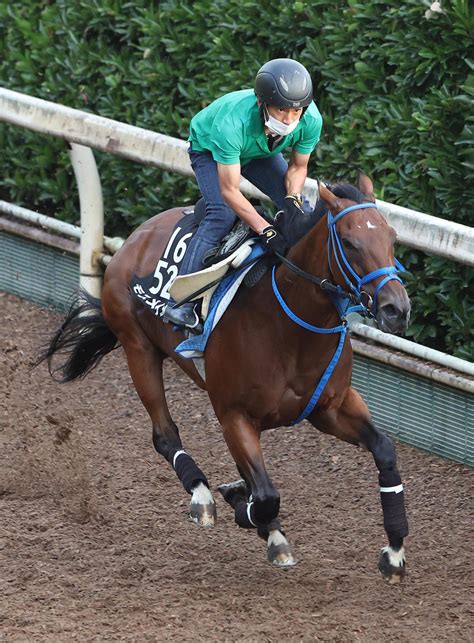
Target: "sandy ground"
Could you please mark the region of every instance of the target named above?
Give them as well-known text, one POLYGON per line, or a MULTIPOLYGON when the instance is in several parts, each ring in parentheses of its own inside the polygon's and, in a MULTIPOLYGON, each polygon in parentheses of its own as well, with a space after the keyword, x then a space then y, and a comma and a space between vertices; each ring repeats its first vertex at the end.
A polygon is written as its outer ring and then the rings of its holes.
MULTIPOLYGON (((49 379, 45 365, 29 370, 37 348, 58 324, 59 316, 9 295, 0 295, 0 447, 0 641, 9 641, 393 641, 473 641, 472 470, 399 444, 399 462, 405 485, 411 530, 407 543, 409 574, 403 586, 387 586, 377 572, 378 550, 385 544, 375 468, 368 454, 315 432, 308 424, 267 433, 263 442, 269 471, 282 496, 282 522, 300 564, 284 573, 266 563, 265 545, 255 533, 237 529, 230 509, 216 493, 219 521, 214 529, 197 528, 187 517, 188 499, 168 465, 152 450, 150 422, 132 386, 121 350, 113 352, 85 381, 61 386, 49 379)), ((206 473, 213 487, 237 477, 206 395, 197 389, 171 362, 167 364, 168 401, 186 446, 206 473)))

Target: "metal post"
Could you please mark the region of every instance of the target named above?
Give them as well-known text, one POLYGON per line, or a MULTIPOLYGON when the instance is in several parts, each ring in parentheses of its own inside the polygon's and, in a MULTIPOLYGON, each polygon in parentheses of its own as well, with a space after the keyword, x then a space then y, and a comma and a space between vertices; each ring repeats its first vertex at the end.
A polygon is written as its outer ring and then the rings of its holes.
POLYGON ((80 205, 81 223, 80 256, 80 285, 91 294, 96 297, 100 297, 102 282, 102 270, 99 257, 103 253, 104 233, 103 199, 99 174, 93 153, 90 148, 70 142, 70 156, 78 185, 80 205))

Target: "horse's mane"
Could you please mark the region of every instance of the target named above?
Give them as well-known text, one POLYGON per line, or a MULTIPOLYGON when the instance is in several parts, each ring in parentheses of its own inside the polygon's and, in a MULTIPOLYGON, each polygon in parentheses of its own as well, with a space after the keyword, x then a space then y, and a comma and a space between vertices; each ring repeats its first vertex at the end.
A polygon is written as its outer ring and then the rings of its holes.
MULTIPOLYGON (((360 190, 351 184, 345 183, 340 183, 333 185, 327 185, 329 190, 338 197, 348 199, 357 203, 363 203, 366 199, 360 190)), ((315 206, 312 217, 313 217, 313 226, 327 213, 327 204, 319 198, 315 206)))
MULTIPOLYGON (((290 221, 284 217, 278 220, 278 227, 283 233, 290 247, 307 234, 320 220, 327 212, 328 208, 327 204, 319 198, 313 211, 303 216, 299 215, 296 217, 292 217, 290 221)), ((327 185, 328 189, 339 198, 345 198, 361 204, 366 199, 359 189, 347 183, 341 183, 333 185, 327 185)))

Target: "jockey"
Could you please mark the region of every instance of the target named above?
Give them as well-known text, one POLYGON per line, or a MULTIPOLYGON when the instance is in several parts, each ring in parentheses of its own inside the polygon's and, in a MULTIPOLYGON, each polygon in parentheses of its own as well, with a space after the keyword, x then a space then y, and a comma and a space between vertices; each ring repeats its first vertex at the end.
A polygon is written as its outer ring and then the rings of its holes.
MULTIPOLYGON (((281 233, 260 215, 240 190, 241 174, 271 199, 278 209, 292 215, 303 212, 304 201, 301 194, 307 174, 308 161, 320 138, 322 118, 313 100, 312 81, 307 69, 297 61, 287 58, 272 60, 263 65, 256 75, 254 90, 246 89, 229 93, 219 98, 195 115, 191 121, 188 151, 197 182, 205 203, 206 213, 190 242, 180 266, 179 275, 197 272, 203 268, 203 259, 209 250, 216 247, 231 229, 238 217, 248 224, 270 251, 285 252, 287 244, 281 233), (282 153, 287 147, 292 151, 288 165, 282 153)), ((200 322, 193 303, 189 302, 173 309, 174 302, 170 301, 164 311, 164 319, 180 326, 195 328, 200 322)))

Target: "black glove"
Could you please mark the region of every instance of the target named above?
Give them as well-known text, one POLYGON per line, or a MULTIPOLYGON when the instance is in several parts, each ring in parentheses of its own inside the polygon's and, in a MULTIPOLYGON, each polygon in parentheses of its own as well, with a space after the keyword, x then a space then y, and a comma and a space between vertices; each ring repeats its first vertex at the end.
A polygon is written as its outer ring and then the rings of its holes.
POLYGON ((291 247, 308 232, 314 222, 313 213, 305 212, 302 208, 303 199, 298 193, 290 194, 285 197, 283 209, 277 212, 275 216, 275 226, 282 234, 286 241, 288 246, 291 247))
POLYGON ((275 226, 283 235, 287 239, 291 239, 294 229, 298 227, 305 216, 305 213, 302 208, 303 199, 299 193, 293 193, 287 195, 284 199, 283 209, 277 212, 275 216, 275 226))
POLYGON ((291 219, 295 216, 304 215, 304 211, 302 207, 303 201, 302 195, 298 193, 292 193, 287 195, 284 199, 284 203, 283 210, 288 218, 291 219))
POLYGON ((287 249, 287 245, 284 238, 273 226, 269 225, 259 234, 259 238, 270 252, 276 252, 280 254, 284 255, 287 249))

